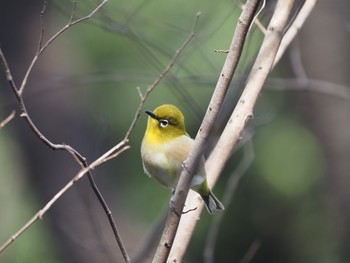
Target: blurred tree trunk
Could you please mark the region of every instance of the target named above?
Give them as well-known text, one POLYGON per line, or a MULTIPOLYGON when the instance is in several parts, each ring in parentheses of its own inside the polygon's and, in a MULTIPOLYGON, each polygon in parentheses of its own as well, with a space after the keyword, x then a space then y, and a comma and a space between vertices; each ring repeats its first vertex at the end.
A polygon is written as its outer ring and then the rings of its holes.
MULTIPOLYGON (((343 234, 344 244, 345 249, 350 247, 350 207, 349 205, 350 195, 350 102, 348 99, 331 96, 314 92, 307 92, 303 96, 303 110, 309 124, 319 139, 323 147, 325 155, 325 165, 327 170, 325 191, 324 196, 326 203, 333 205, 332 201, 336 203, 336 211, 329 211, 334 214, 334 222, 338 223, 339 228, 339 232, 343 234), (328 196, 334 196, 336 200, 327 199, 328 196)), ((350 6, 348 1, 336 1, 320 0, 314 11, 309 18, 300 35, 300 44, 303 62, 308 77, 316 79, 323 80, 350 87, 350 54, 349 50, 350 36, 349 32, 350 6)), ((328 87, 332 91, 332 85, 328 87)))

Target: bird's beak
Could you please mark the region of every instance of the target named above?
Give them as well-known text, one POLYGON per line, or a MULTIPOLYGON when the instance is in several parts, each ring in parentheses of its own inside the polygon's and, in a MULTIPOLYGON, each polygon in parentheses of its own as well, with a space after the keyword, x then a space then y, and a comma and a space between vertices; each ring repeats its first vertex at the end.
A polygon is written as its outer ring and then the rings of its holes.
POLYGON ((144 112, 149 115, 151 118, 156 119, 157 119, 156 114, 155 116, 154 112, 147 110, 144 112))

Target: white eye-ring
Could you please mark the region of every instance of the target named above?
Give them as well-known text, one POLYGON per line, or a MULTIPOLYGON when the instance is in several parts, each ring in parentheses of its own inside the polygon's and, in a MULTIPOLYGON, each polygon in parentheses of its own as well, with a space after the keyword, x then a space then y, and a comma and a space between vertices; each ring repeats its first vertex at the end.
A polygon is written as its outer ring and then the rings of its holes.
POLYGON ((160 127, 163 128, 167 127, 169 125, 169 121, 165 119, 164 120, 160 120, 159 123, 160 127))

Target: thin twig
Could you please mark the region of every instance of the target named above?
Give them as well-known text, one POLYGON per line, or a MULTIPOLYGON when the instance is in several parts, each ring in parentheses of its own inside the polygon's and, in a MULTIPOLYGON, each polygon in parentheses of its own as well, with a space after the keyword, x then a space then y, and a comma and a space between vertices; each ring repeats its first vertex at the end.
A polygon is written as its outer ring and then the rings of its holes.
POLYGON ((2 51, 1 46, 0 47, 0 63, 2 64, 5 74, 5 76, 10 85, 11 88, 16 95, 17 97, 17 93, 18 93, 16 85, 13 79, 12 74, 9 67, 5 57, 2 51))
MULTIPOLYGON (((194 173, 196 167, 201 156, 207 139, 221 108, 224 99, 241 55, 247 34, 258 6, 259 0, 250 0, 245 6, 237 24, 227 57, 221 73, 204 118, 196 137, 192 148, 184 164, 184 168, 181 173, 179 181, 176 187, 176 190, 171 199, 172 208, 169 210, 166 224, 156 253, 153 259, 153 263, 166 262, 174 242, 175 236, 181 217, 181 215, 194 173)), ((171 256, 169 261, 176 262, 181 262, 181 257, 175 254, 175 258, 171 256)), ((200 208, 192 213, 200 212, 200 208)))
MULTIPOLYGON (((36 136, 49 147, 53 150, 64 150, 71 154, 76 161, 83 167, 88 167, 88 165, 85 157, 84 157, 76 150, 70 146, 65 144, 55 144, 45 137, 33 122, 28 113, 26 109, 25 103, 23 99, 22 92, 18 91, 18 90, 15 84, 10 70, 5 57, 0 48, 0 58, 6 73, 6 76, 15 95, 19 104, 20 110, 21 111, 20 116, 25 119, 28 125, 36 136)), ((94 181, 91 171, 88 171, 87 174, 88 174, 89 182, 94 192, 102 206, 108 219, 113 231, 114 235, 122 253, 126 262, 130 262, 130 258, 127 254, 126 249, 122 242, 118 231, 112 214, 98 188, 94 181)), ((21 89, 23 90, 26 84, 27 77, 28 77, 31 71, 31 67, 34 66, 37 60, 41 56, 42 52, 50 43, 50 39, 37 53, 31 65, 28 69, 25 77, 22 83, 21 89)), ((43 35, 43 24, 42 27, 42 33, 40 37, 39 46, 40 48, 43 35)), ((73 25, 78 23, 69 21, 67 29, 73 25)), ((52 42, 57 37, 61 34, 56 34, 55 38, 51 38, 52 42)), ((44 6, 41 16, 42 17, 45 10, 46 4, 44 6)), ((75 5, 72 12, 71 21, 75 10, 75 5)), ((80 19, 76 21, 83 21, 86 19, 80 19)), ((60 33, 65 32, 61 30, 60 33)), ((96 12, 98 9, 95 9, 96 12)), ((91 13, 88 17, 90 17, 91 13)))
POLYGON ((288 55, 291 66, 291 70, 294 74, 301 85, 307 85, 308 81, 308 76, 304 66, 298 38, 296 38, 291 44, 289 49, 288 50, 288 55))
MULTIPOLYGON (((22 95, 28 78, 34 65, 35 65, 37 60, 45 49, 59 36, 66 30, 76 24, 90 18, 93 15, 98 11, 107 0, 103 0, 88 16, 73 21, 74 19, 76 7, 76 1, 73 1, 73 5, 71 17, 69 23, 51 38, 42 47, 42 43, 44 35, 44 31, 43 18, 47 3, 45 1, 41 14, 41 33, 38 46, 38 50, 27 71, 21 85, 21 88, 18 90, 13 80, 12 75, 5 57, 1 49, 0 50, 0 59, 4 68, 7 80, 8 80, 13 91, 18 101, 21 113, 20 116, 24 118, 29 126, 37 137, 52 149, 55 150, 65 150, 71 154, 81 166, 86 168, 89 167, 85 157, 83 157, 80 153, 70 146, 65 144, 55 144, 45 137, 35 125, 31 119, 26 109, 22 95)), ((112 214, 99 190, 98 189, 95 183, 90 168, 85 172, 87 172, 90 184, 94 192, 102 206, 106 214, 111 226, 117 242, 121 250, 123 256, 126 262, 130 262, 130 259, 124 246, 113 218, 112 214)), ((19 234, 13 236, 1 247, 0 252, 10 244, 29 227, 37 220, 35 216, 17 233, 19 234)), ((75 180, 73 179, 72 183, 67 185, 63 190, 62 194, 72 185, 74 184, 75 180)), ((39 211, 38 218, 42 218, 43 212, 39 211)), ((56 195, 53 199, 55 203, 55 197, 59 198, 61 195, 56 195)), ((113 154, 114 157, 120 154, 119 152, 113 154)), ((128 147, 126 145, 124 149, 125 151, 128 147)), ((127 142, 127 139, 122 141, 127 142)), ((51 208, 51 205, 47 206, 51 208)))
MULTIPOLYGON (((195 35, 195 31, 200 13, 198 13, 195 22, 192 32, 181 47, 176 50, 175 54, 169 63, 152 85, 150 85, 144 96, 139 90, 141 101, 134 118, 123 140, 118 144, 95 161, 90 165, 88 165, 84 157, 80 155, 77 151, 68 145, 62 144, 54 144, 50 141, 39 131, 31 120, 26 111, 24 102, 22 98, 22 94, 18 92, 15 84, 12 79, 12 75, 0 48, 0 57, 4 65, 7 78, 9 81, 19 102, 20 107, 23 109, 22 117, 24 117, 35 134, 45 143, 51 148, 55 150, 66 150, 79 162, 82 167, 81 171, 64 187, 30 220, 0 248, 0 252, 10 245, 12 242, 22 234, 33 224, 39 219, 41 219, 50 207, 72 186, 87 172, 90 183, 93 189, 105 211, 109 220, 118 243, 126 263, 131 261, 120 238, 119 232, 114 222, 112 215, 94 182, 91 172, 91 170, 122 153, 130 147, 127 143, 128 143, 130 135, 135 126, 145 101, 149 95, 170 70, 183 50, 193 38, 195 35)), ((51 42, 49 40, 42 48, 41 54, 44 49, 52 42, 54 38, 53 37, 51 42)), ((84 21, 81 19, 73 21, 70 25, 76 24, 76 21, 84 21)), ((59 33, 54 36, 60 35, 59 33)))
POLYGON ((42 44, 44 36, 45 31, 44 22, 44 16, 48 2, 47 4, 47 1, 44 1, 43 9, 42 10, 40 14, 41 22, 41 31, 39 39, 38 50, 37 52, 39 52, 42 47, 42 44))
MULTIPOLYGON (((96 196, 98 197, 99 201, 103 208, 106 214, 112 228, 112 230, 117 242, 120 249, 125 262, 130 263, 131 261, 118 229, 114 219, 112 213, 109 208, 98 188, 94 180, 92 175, 89 170, 88 175, 88 177, 90 185, 92 188, 96 196)), ((103 159, 99 164, 100 165, 106 162, 106 161, 116 157, 122 153, 124 151, 130 148, 131 147, 127 145, 122 148, 122 151, 118 151, 103 159)), ((85 161, 84 166, 84 167, 88 167, 86 162, 85 161)))
POLYGON ((71 25, 73 24, 76 12, 77 2, 76 0, 73 0, 71 15, 69 23, 71 25))
POLYGON ((315 6, 317 2, 317 0, 306 0, 303 4, 303 5, 298 14, 291 25, 288 29, 284 36, 280 45, 280 47, 276 56, 273 67, 277 64, 285 52, 285 51, 297 34, 309 16, 311 12, 315 6))
POLYGON ((318 92, 324 94, 328 96, 332 96, 348 100, 350 100, 350 87, 348 86, 322 80, 308 78, 307 83, 303 83, 296 78, 274 78, 268 80, 267 83, 266 89, 274 90, 279 91, 307 91, 318 92))
POLYGON ((192 30, 190 34, 179 48, 176 50, 174 55, 166 67, 160 74, 156 80, 148 87, 144 95, 142 93, 139 87, 137 87, 137 90, 141 100, 139 105, 137 109, 133 120, 125 136, 125 138, 129 138, 131 132, 134 128, 139 117, 144 104, 149 95, 160 82, 168 73, 174 65, 176 61, 182 52, 195 36, 196 32, 196 30, 199 18, 201 14, 199 11, 196 15, 192 30))
POLYGON ((118 155, 122 153, 129 148, 126 141, 122 141, 96 160, 90 165, 81 169, 60 191, 56 193, 54 197, 40 210, 36 214, 19 230, 6 241, 0 248, 0 253, 2 252, 13 242, 21 235, 38 220, 41 220, 45 214, 58 199, 69 189, 80 179, 87 173, 94 169, 103 163, 104 159, 108 157, 108 156, 113 153, 117 151, 118 155))
MULTIPOLYGON (((263 2, 262 6, 256 14, 253 20, 254 22, 263 33, 264 34, 266 34, 267 31, 263 24, 262 24, 258 18, 258 17, 260 13, 264 8, 266 3, 266 0, 263 0, 263 2)), ((243 10, 244 4, 241 3, 240 0, 236 0, 237 5, 243 10)), ((251 25, 252 27, 252 24, 251 25)))
POLYGON ((16 111, 13 110, 9 116, 4 119, 4 120, 0 122, 0 129, 7 125, 11 120, 15 117, 16 111))
MULTIPOLYGON (((45 51, 48 46, 64 32, 76 24, 89 19, 100 9, 101 9, 104 4, 109 0, 103 0, 96 8, 87 15, 79 19, 72 21, 74 17, 75 12, 75 8, 73 7, 73 9, 71 17, 69 22, 63 27, 55 34, 39 49, 28 68, 21 84, 21 86, 19 90, 18 91, 18 92, 20 96, 23 92, 28 80, 28 78, 33 68, 41 54, 45 51)), ((75 1, 73 1, 73 6, 75 6, 74 5, 75 1)))
POLYGON ((243 257, 239 262, 240 263, 247 263, 251 262, 261 245, 261 241, 259 240, 254 240, 243 257))

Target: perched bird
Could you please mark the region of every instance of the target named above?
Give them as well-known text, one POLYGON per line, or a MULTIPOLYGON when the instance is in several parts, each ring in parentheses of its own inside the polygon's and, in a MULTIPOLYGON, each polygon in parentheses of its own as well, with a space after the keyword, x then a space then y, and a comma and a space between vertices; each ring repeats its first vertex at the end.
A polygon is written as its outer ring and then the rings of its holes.
MULTIPOLYGON (((186 159, 193 144, 193 140, 187 133, 185 128, 184 117, 181 111, 173 105, 167 104, 158 107, 153 111, 144 111, 149 115, 146 129, 142 143, 141 150, 141 156, 145 173, 173 191, 175 187, 182 170, 182 162, 186 159)), ((191 185, 191 189, 197 192, 201 196, 205 203, 209 213, 213 215, 216 211, 225 210, 222 204, 211 191, 208 186, 205 169, 205 160, 203 156, 199 163, 198 168, 193 178, 191 185)))

